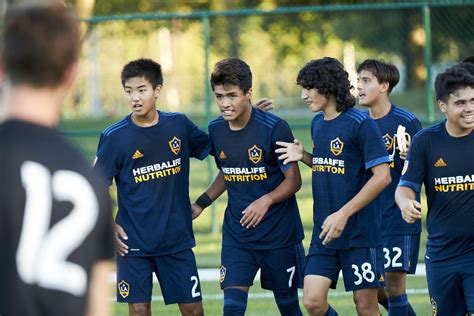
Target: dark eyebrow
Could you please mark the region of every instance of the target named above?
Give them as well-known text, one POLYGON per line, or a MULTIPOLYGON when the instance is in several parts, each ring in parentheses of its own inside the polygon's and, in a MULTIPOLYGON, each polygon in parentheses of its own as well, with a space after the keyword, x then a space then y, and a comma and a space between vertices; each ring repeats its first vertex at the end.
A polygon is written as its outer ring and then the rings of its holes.
MULTIPOLYGON (((137 87, 137 89, 142 88, 147 86, 145 85, 141 85, 137 87)), ((129 86, 125 86, 126 90, 128 87, 128 89, 132 89, 133 88, 129 86)))

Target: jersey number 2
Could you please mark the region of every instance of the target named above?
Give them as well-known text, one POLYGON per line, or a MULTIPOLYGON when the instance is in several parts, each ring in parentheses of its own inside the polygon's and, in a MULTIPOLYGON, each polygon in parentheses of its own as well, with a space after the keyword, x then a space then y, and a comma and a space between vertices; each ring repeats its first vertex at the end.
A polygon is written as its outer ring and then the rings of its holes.
POLYGON ((22 229, 16 259, 18 272, 22 280, 28 284, 36 284, 44 288, 62 291, 78 296, 83 295, 87 289, 87 274, 85 269, 76 263, 68 262, 67 258, 73 251, 79 247, 95 226, 98 216, 98 203, 95 193, 87 180, 81 175, 75 172, 67 170, 57 170, 52 176, 47 168, 36 162, 26 161, 21 167, 21 179, 26 192, 26 201, 22 229), (50 228, 53 200, 70 202, 73 206, 72 211, 50 228))

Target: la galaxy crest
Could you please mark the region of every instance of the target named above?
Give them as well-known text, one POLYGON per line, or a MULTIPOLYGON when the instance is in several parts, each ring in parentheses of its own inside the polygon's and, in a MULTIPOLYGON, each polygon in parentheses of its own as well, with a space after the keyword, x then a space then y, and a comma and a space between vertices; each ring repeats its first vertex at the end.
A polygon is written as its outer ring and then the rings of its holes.
POLYGON ((169 145, 172 152, 176 155, 180 152, 181 146, 181 140, 175 136, 169 141, 169 145))
POLYGON ((338 136, 336 139, 331 140, 330 145, 330 149, 332 153, 336 156, 340 155, 342 152, 344 145, 344 144, 340 139, 338 136))
POLYGON ((119 294, 124 298, 128 297, 130 291, 130 287, 128 283, 123 280, 116 286, 118 286, 119 294))
POLYGON ((219 280, 221 284, 224 280, 226 275, 226 268, 222 265, 220 269, 219 276, 219 280))
POLYGON ((255 145, 252 146, 252 147, 248 149, 248 154, 250 161, 251 161, 255 164, 256 164, 261 161, 263 155, 262 154, 262 149, 261 149, 255 145))
POLYGON ((387 150, 387 151, 391 150, 394 144, 394 138, 389 135, 388 133, 384 135, 383 138, 384 143, 387 150))

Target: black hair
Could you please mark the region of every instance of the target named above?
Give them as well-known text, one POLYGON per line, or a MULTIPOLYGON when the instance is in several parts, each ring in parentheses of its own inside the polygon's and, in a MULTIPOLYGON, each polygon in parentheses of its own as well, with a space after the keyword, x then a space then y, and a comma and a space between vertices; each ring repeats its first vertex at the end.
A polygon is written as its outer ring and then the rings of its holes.
POLYGON ((328 98, 332 95, 336 100, 336 110, 339 112, 347 110, 355 105, 355 99, 351 92, 353 87, 350 83, 348 74, 344 67, 337 59, 329 57, 325 57, 320 59, 309 61, 299 72, 296 81, 296 83, 306 89, 310 89, 315 88, 320 94, 324 95, 328 98))
POLYGON ((436 99, 446 103, 448 100, 450 95, 456 92, 457 90, 468 87, 474 88, 474 76, 469 70, 464 67, 457 65, 448 68, 443 72, 437 75, 435 82, 436 99))
POLYGON ((161 68, 160 64, 150 59, 141 58, 136 60, 132 61, 125 65, 121 73, 121 77, 122 85, 125 86, 125 81, 131 78, 138 77, 143 77, 150 82, 154 90, 158 85, 163 85, 163 77, 161 68))
POLYGON ((249 91, 252 86, 252 74, 250 68, 247 63, 240 59, 236 58, 227 58, 216 63, 213 71, 210 78, 210 83, 213 90, 216 85, 233 85, 238 86, 245 94, 249 91))
POLYGON ((396 66, 392 64, 386 62, 382 60, 367 59, 358 66, 357 71, 359 75, 363 70, 371 72, 377 79, 379 83, 389 83, 388 94, 390 94, 393 88, 398 84, 400 76, 399 72, 396 66))
POLYGON ((474 55, 467 57, 462 60, 462 63, 469 63, 474 64, 474 55))
POLYGON ((464 68, 472 75, 474 75, 474 63, 468 62, 464 62, 464 61, 460 63, 456 65, 456 66, 464 68))

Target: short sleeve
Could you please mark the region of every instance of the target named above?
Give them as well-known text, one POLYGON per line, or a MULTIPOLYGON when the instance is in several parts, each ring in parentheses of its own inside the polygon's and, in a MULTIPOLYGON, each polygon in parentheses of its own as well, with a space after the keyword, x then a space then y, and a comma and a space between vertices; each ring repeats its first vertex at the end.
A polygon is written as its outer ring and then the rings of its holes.
POLYGON ((94 169, 98 171, 99 174, 107 187, 112 184, 112 179, 119 173, 120 167, 118 160, 117 154, 113 147, 112 140, 111 142, 110 137, 105 135, 106 134, 101 134, 99 141, 98 147, 94 164, 94 169))
POLYGON ((190 119, 185 116, 186 123, 187 127, 188 139, 189 144, 190 156, 202 160, 208 156, 210 152, 211 148, 209 135, 205 132, 196 126, 190 119))
POLYGON ((363 121, 362 121, 359 127, 358 134, 358 140, 362 150, 366 169, 367 170, 377 165, 390 162, 385 145, 384 145, 382 136, 380 131, 374 120, 368 117, 363 121))
POLYGON ((272 139, 271 137, 272 144, 271 149, 273 154, 278 162, 280 170, 284 173, 291 167, 291 164, 283 164, 283 160, 279 160, 275 151, 277 147, 276 142, 280 141, 292 143, 294 141, 294 137, 292 133, 291 128, 285 120, 280 120, 274 125, 272 132, 272 139))
POLYGON ((421 124, 417 118, 415 118, 409 122, 408 123, 406 128, 406 132, 412 137, 422 129, 422 128, 421 124))

